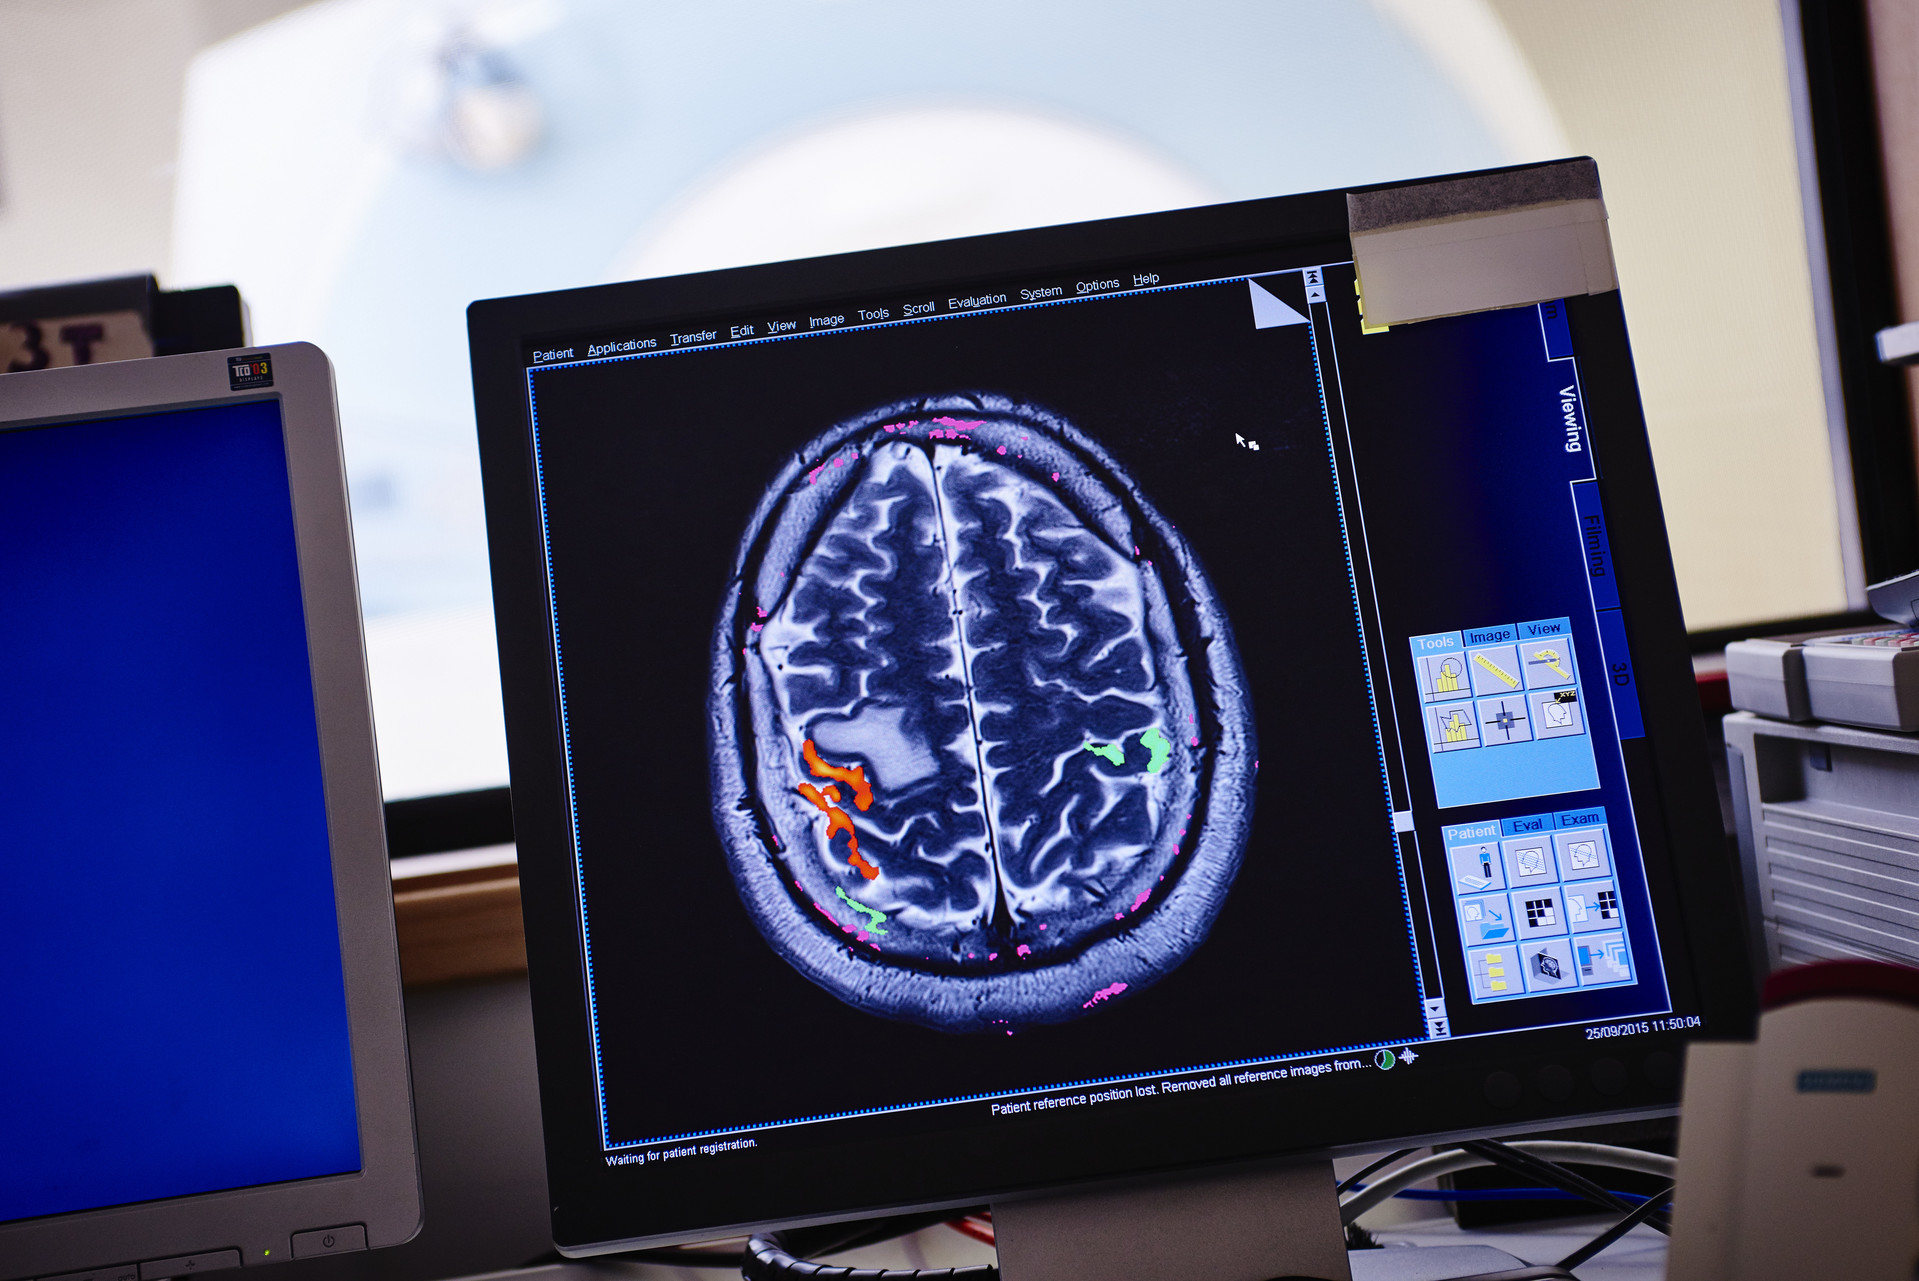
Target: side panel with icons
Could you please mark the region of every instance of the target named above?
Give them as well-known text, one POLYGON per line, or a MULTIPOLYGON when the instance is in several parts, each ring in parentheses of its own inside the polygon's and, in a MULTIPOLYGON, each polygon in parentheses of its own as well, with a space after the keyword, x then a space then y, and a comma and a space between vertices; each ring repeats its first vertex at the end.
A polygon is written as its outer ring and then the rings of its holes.
POLYGON ((1425 739, 1439 807, 1444 808, 1597 788, 1598 776, 1578 674, 1570 620, 1556 618, 1411 637, 1425 739))
POLYGON ((1624 985, 1635 979, 1605 807, 1596 807, 1452 825, 1442 829, 1453 903, 1466 958, 1471 1001, 1476 1004, 1583 988, 1624 985))

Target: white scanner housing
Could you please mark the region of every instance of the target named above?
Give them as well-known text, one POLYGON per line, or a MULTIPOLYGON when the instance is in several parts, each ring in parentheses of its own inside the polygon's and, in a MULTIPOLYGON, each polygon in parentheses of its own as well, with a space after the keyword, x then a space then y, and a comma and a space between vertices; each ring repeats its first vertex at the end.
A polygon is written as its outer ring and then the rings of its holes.
POLYGON ((1757 1038, 1753 1043, 1694 1042, 1689 1051, 1681 1114, 1679 1170, 1668 1272, 1669 1281, 1791 1281, 1843 1277, 1851 1281, 1912 1281, 1919 1258, 1919 970, 1868 961, 1831 961, 1782 971, 1767 980, 1757 1038))

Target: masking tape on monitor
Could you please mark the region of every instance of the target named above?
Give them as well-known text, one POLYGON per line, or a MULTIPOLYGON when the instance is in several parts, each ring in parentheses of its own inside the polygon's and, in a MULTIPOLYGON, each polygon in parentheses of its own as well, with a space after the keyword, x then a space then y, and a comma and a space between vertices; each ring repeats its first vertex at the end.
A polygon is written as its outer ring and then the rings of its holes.
POLYGON ((1588 158, 1497 174, 1347 194, 1349 223, 1366 329, 1614 290, 1617 282, 1596 165, 1588 158))

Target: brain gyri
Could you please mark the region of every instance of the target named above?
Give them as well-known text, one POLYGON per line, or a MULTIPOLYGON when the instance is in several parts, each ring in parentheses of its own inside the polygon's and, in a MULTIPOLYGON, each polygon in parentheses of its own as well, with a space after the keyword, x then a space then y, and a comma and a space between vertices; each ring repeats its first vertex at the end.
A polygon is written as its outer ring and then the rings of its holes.
POLYGON ((855 1008, 952 1032, 992 1032, 1077 1018, 1124 1001, 1179 965, 1203 941, 1235 875, 1251 820, 1255 743, 1245 684, 1229 626, 1193 553, 1097 443, 1056 415, 994 396, 972 394, 895 404, 841 425, 805 446, 771 484, 747 531, 716 629, 710 715, 714 816, 744 903, 770 945, 811 980, 855 1008))

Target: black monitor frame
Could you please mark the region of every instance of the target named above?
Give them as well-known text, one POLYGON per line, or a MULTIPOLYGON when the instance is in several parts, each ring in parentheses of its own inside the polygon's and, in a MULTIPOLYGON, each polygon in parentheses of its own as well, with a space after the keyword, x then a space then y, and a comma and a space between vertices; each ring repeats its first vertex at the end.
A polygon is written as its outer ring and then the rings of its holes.
POLYGON ((1816 307, 1830 316, 1831 344, 1826 379, 1837 384, 1843 408, 1863 572, 1868 583, 1891 578, 1919 566, 1919 474, 1915 474, 1912 420, 1903 371, 1878 360, 1875 333, 1900 322, 1868 14, 1863 0, 1789 0, 1782 8, 1795 79, 1795 109, 1803 140, 1800 181, 1807 191, 1815 288, 1827 286, 1816 307))
MULTIPOLYGON (((1142 1152, 1072 1118, 1051 1119, 1045 1143, 947 1153, 942 1161, 887 1167, 885 1184, 836 1201, 818 1197, 819 1168, 862 1159, 851 1147, 765 1163, 752 1177, 636 1211, 598 1145, 566 792, 524 373, 524 345, 542 338, 843 299, 871 291, 950 286, 1044 270, 1070 271, 1139 258, 1345 244, 1346 192, 1320 193, 476 303, 469 310, 469 332, 486 501, 555 1237, 565 1253, 710 1237, 748 1225, 826 1221, 1042 1192, 1090 1180, 1157 1175, 1239 1161, 1292 1159, 1672 1111, 1684 1033, 1647 1026, 1624 1038, 1574 1046, 1567 1038, 1520 1032, 1448 1059, 1390 1103, 1372 1102, 1364 1123, 1337 1107, 1278 1128, 1249 1123, 1237 1139, 1142 1152)), ((1608 510, 1631 513, 1612 533, 1648 733, 1629 746, 1655 784, 1633 789, 1649 854, 1670 868, 1671 920, 1662 935, 1684 940, 1698 985, 1694 997, 1715 1037, 1744 1035, 1753 1018, 1753 994, 1742 933, 1735 870, 1722 837, 1671 562, 1618 293, 1568 299, 1566 312, 1583 368, 1595 447, 1603 452, 1608 510)), ((700 1028, 660 1029, 664 1059, 679 1038, 700 1038, 700 1028)), ((742 1011, 715 1011, 715 1018, 752 1018, 742 1011)))

